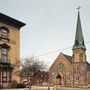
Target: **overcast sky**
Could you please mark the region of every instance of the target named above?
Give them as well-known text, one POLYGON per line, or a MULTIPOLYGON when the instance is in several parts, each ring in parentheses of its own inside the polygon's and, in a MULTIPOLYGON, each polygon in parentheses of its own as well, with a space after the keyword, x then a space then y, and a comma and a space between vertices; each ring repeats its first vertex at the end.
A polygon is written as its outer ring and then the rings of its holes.
MULTIPOLYGON (((34 55, 39 57, 39 59, 45 61, 45 63, 49 66, 51 65, 56 58, 60 52, 62 52, 68 55, 72 55, 72 49, 73 43, 74 43, 76 27, 77 15, 77 9, 78 4, 77 0, 0 0, 0 12, 7 15, 12 17, 25 23, 26 23, 26 26, 22 28, 21 27, 20 46, 21 46, 20 51, 20 55, 21 59, 23 57, 32 56, 34 52, 34 55), (64 48, 68 48, 66 47, 71 47, 71 48, 67 49, 64 48)), ((87 52, 87 59, 90 63, 90 42, 88 43, 86 42, 90 41, 90 0, 79 0, 79 5, 82 7, 80 11, 81 20, 83 33, 86 44, 87 52)))

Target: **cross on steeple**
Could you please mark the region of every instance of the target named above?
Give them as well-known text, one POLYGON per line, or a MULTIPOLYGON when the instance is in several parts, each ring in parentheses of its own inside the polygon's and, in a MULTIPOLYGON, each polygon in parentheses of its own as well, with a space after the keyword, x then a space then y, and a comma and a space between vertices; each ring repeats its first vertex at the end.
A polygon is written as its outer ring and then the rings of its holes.
POLYGON ((78 7, 77 8, 77 9, 79 13, 81 6, 80 8, 79 0, 77 0, 78 7))
POLYGON ((78 11, 79 12, 81 7, 79 5, 77 9, 78 11))

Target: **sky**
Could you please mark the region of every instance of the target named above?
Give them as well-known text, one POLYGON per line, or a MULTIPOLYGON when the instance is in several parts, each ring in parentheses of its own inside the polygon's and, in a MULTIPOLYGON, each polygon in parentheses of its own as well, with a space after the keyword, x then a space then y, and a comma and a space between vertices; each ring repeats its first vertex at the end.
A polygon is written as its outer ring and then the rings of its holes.
POLYGON ((87 56, 87 61, 89 61, 90 63, 90 32, 89 34, 90 26, 90 0, 0 0, 0 12, 14 18, 23 22, 26 23, 26 26, 22 27, 20 31, 20 56, 21 58, 30 57, 33 55, 43 61, 50 67, 60 53, 61 52, 63 53, 71 56, 72 54, 72 47, 74 43, 76 27, 77 17, 77 11, 78 3, 81 8, 80 10, 80 14, 82 26, 83 33, 86 46, 87 50, 86 52, 87 56), (68 48, 69 47, 71 48, 68 48))

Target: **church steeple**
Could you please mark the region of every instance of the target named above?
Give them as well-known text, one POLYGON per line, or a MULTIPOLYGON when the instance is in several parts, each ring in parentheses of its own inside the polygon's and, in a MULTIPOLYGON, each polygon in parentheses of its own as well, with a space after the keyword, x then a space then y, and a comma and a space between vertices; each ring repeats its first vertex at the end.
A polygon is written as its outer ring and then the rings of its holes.
POLYGON ((78 7, 78 12, 77 23, 76 30, 75 41, 73 47, 72 64, 73 62, 73 85, 80 85, 78 86, 82 85, 86 85, 87 83, 87 72, 86 74, 87 69, 86 54, 86 48, 84 43, 84 39, 82 30, 80 18, 80 12, 79 11, 80 7, 78 7))
POLYGON ((81 23, 80 16, 80 12, 78 10, 78 14, 77 23, 76 30, 75 41, 73 47, 73 49, 77 49, 81 48, 86 49, 84 42, 84 39, 82 31, 81 23))

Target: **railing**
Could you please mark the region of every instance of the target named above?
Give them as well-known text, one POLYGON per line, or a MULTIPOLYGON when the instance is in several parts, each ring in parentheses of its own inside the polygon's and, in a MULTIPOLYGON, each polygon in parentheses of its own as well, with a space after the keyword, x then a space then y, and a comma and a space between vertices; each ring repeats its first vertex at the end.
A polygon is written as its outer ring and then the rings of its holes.
POLYGON ((9 59, 5 60, 0 59, 0 63, 10 63, 10 60, 9 59))

